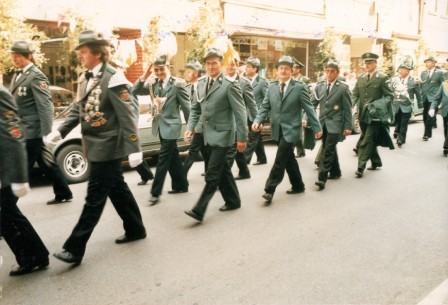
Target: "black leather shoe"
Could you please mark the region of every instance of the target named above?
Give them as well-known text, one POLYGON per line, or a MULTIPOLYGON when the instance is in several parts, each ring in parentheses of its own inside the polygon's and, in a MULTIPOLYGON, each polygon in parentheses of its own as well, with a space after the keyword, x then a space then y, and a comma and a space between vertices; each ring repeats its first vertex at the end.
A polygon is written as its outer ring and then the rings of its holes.
POLYGON ((448 149, 444 149, 443 152, 444 156, 447 156, 448 154, 448 149))
POLYGON ((241 207, 239 206, 235 207, 224 205, 218 209, 220 210, 218 211, 224 212, 238 209, 241 207))
POLYGON ((354 151, 357 156, 358 154, 358 149, 357 148, 353 148, 353 152, 354 151))
POLYGON ((188 189, 183 189, 185 190, 174 190, 168 191, 168 194, 173 194, 184 193, 188 192, 188 189))
POLYGON ((294 157, 296 158, 300 158, 305 157, 305 153, 301 153, 299 154, 298 154, 294 157))
POLYGON ((266 161, 262 162, 263 161, 258 161, 252 164, 255 165, 260 165, 267 164, 267 162, 266 161))
POLYGON ((47 201, 47 205, 59 204, 60 203, 64 202, 68 202, 72 200, 73 198, 73 196, 68 196, 70 197, 61 198, 55 197, 54 199, 47 201))
POLYGON ((396 132, 393 133, 393 138, 396 139, 398 138, 398 133, 396 132))
POLYGON ((333 180, 341 178, 341 177, 340 173, 339 175, 332 175, 330 174, 327 179, 333 180))
POLYGON ((286 191, 287 194, 295 194, 302 193, 306 190, 304 188, 302 189, 296 189, 292 188, 286 191))
POLYGON ((18 276, 28 274, 33 272, 40 271, 46 269, 49 264, 49 262, 48 260, 34 265, 28 266, 17 266, 12 269, 9 274, 11 276, 18 276))
POLYGON ((184 211, 185 214, 191 217, 199 222, 202 222, 203 216, 201 216, 195 212, 191 210, 188 210, 184 211))
POLYGON ((265 199, 267 203, 271 203, 273 198, 273 194, 271 193, 266 193, 262 195, 263 196, 261 197, 265 199))
POLYGON ((143 179, 139 182, 138 181, 138 185, 146 185, 149 180, 143 179))
POLYGON ((428 141, 429 137, 428 139, 428 136, 423 136, 423 138, 421 138, 425 141, 428 141))
POLYGON ((243 175, 239 175, 233 179, 238 180, 250 179, 252 177, 249 175, 245 175, 241 176, 243 175))
POLYGON ((78 265, 80 264, 82 260, 82 256, 77 256, 66 250, 62 250, 64 251, 54 253, 53 256, 62 261, 68 263, 72 263, 78 265))
POLYGON ((356 177, 358 178, 362 178, 363 176, 363 170, 362 169, 358 169, 355 173, 356 177))
POLYGON ((376 170, 377 168, 381 168, 381 165, 373 165, 369 167, 368 166, 367 170, 376 170))
POLYGON ((144 234, 136 236, 128 236, 125 234, 117 238, 115 241, 116 244, 122 244, 138 240, 146 238, 146 233, 144 233, 144 234))
POLYGON ((316 181, 315 184, 315 185, 319 187, 319 190, 323 190, 325 188, 325 184, 327 184, 323 181, 319 180, 320 181, 316 181))
POLYGON ((159 196, 151 195, 150 199, 149 200, 151 206, 156 205, 159 201, 159 196))

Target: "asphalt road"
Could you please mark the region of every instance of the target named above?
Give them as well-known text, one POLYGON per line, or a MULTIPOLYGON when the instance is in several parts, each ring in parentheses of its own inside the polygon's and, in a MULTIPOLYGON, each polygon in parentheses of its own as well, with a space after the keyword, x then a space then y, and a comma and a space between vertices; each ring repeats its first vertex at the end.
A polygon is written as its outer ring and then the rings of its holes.
MULTIPOLYGON (((150 186, 136 186, 140 176, 134 171, 126 171, 125 177, 139 203, 148 233, 148 239, 124 245, 116 245, 113 240, 123 233, 122 225, 111 204, 107 204, 103 215, 88 244, 86 255, 81 265, 74 268, 51 257, 49 269, 21 277, 9 277, 8 272, 16 262, 5 242, 0 241, 3 262, 0 270, 1 304, 198 304, 417 304, 448 277, 448 202, 446 194, 448 177, 448 159, 442 156, 442 121, 439 117, 439 128, 434 131, 434 137, 427 142, 421 140, 423 129, 421 122, 409 126, 408 143, 400 149, 391 150, 380 148, 384 167, 373 172, 367 170, 363 179, 355 178, 357 159, 352 150, 359 136, 351 136, 338 146, 343 177, 337 181, 328 181, 325 191, 318 191, 314 185, 317 175, 314 159, 317 149, 308 152, 305 158, 298 159, 306 187, 306 193, 288 196, 285 191, 290 188, 287 177, 280 185, 270 206, 264 206, 263 187, 275 155, 276 147, 272 144, 267 146, 269 165, 250 167, 253 178, 237 182, 243 203, 241 210, 224 213, 217 211, 224 201, 218 191, 209 206, 204 223, 198 224, 182 212, 195 204, 203 186, 203 162, 195 163, 189 173, 190 193, 172 195, 166 194, 171 184, 168 177, 159 205, 147 207, 150 186)), ((19 201, 21 209, 31 221, 51 252, 59 251, 77 221, 84 203, 86 183, 71 185, 75 195, 74 202, 49 207, 45 203, 52 195, 51 185, 36 185, 28 196, 19 201)))

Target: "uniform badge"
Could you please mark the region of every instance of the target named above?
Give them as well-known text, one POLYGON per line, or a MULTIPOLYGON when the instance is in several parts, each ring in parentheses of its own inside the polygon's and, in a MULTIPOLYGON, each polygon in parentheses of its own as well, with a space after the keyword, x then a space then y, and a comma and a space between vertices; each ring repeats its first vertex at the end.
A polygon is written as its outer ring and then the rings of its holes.
POLYGON ((18 95, 21 96, 26 96, 27 94, 27 87, 18 87, 18 95))
POLYGON ((336 111, 339 109, 339 105, 334 105, 333 109, 336 111))
POLYGON ((14 138, 17 138, 21 137, 22 134, 20 128, 18 127, 12 127, 8 129, 9 134, 14 138))
POLYGON ((5 111, 7 112, 3 112, 3 116, 6 121, 8 121, 14 119, 16 115, 14 111, 5 111))
POLYGON ((41 89, 47 89, 48 86, 47 85, 45 82, 42 82, 40 85, 41 89))
POLYGON ((120 92, 120 99, 124 101, 128 101, 130 99, 129 95, 129 92, 126 90, 124 90, 120 92))
POLYGON ((130 141, 135 142, 138 140, 138 136, 135 134, 133 134, 129 136, 130 141))

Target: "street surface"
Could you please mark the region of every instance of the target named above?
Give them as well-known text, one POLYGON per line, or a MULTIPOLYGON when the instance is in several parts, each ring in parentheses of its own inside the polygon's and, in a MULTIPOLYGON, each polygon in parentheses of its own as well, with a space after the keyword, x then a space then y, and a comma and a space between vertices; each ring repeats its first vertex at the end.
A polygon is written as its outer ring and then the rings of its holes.
MULTIPOLYGON (((187 304, 191 305, 230 304, 417 304, 448 278, 448 201, 447 197, 448 159, 442 156, 443 132, 442 120, 439 116, 433 138, 426 142, 422 142, 423 125, 420 121, 409 126, 408 142, 400 149, 379 148, 384 167, 376 171, 366 171, 362 179, 355 178, 357 159, 352 150, 359 136, 350 136, 338 146, 343 178, 336 181, 329 180, 325 190, 319 192, 315 185, 317 170, 313 163, 318 147, 298 160, 306 187, 305 194, 287 195, 286 190, 290 188, 287 176, 279 187, 270 206, 265 205, 261 195, 275 155, 276 147, 272 144, 267 145, 268 165, 250 166, 252 179, 237 182, 242 200, 242 209, 225 213, 217 211, 224 201, 218 191, 210 204, 203 223, 198 224, 183 212, 193 206, 203 188, 203 162, 195 163, 189 173, 190 193, 169 195, 170 179, 166 180, 160 204, 148 207, 150 186, 137 186, 139 175, 134 171, 126 171, 125 178, 138 201, 148 232, 148 239, 117 246, 114 239, 123 234, 122 224, 109 201, 90 240, 82 265, 73 268, 51 256, 48 270, 20 277, 11 277, 7 274, 16 262, 5 242, 0 241, 3 263, 0 268, 1 304, 84 304, 155 304, 187 304)), ((83 205, 87 183, 72 185, 74 201, 49 207, 44 203, 53 196, 51 185, 35 185, 30 194, 18 202, 22 210, 30 220, 52 253, 59 251, 78 219, 83 205)), ((448 304, 448 296, 442 290, 441 299, 436 305, 448 304)))

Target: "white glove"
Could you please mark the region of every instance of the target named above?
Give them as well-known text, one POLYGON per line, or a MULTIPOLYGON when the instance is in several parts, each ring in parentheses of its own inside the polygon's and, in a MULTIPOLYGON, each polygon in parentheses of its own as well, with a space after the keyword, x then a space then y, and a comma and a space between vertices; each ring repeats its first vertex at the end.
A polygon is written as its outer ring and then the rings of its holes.
POLYGON ((143 162, 143 153, 141 152, 136 152, 138 153, 133 153, 128 156, 129 166, 132 168, 134 168, 139 165, 143 162))
POLYGON ((62 139, 61 133, 57 130, 53 131, 43 138, 44 142, 47 146, 51 146, 55 145, 58 141, 62 139))
POLYGON ((12 183, 11 186, 13 194, 17 197, 22 197, 26 195, 30 190, 30 188, 29 183, 12 183))
POLYGON ((429 109, 428 114, 430 117, 433 117, 435 113, 435 110, 433 109, 429 109))

